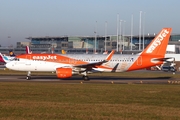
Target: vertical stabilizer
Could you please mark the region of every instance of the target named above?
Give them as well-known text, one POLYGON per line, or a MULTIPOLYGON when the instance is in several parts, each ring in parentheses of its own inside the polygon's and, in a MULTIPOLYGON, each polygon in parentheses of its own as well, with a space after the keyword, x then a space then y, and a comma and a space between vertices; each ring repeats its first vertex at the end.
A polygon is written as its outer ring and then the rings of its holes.
POLYGON ((26 46, 26 54, 31 54, 32 52, 29 47, 30 46, 26 46))
POLYGON ((164 56, 166 52, 166 50, 169 40, 172 29, 173 28, 163 28, 160 32, 152 41, 145 49, 142 53, 141 55, 145 54, 149 55, 153 54, 151 55, 159 55, 164 56))
POLYGON ((62 50, 62 54, 66 54, 66 51, 64 50, 62 50))
POLYGON ((15 57, 16 56, 13 51, 14 50, 9 50, 9 56, 11 57, 15 57))

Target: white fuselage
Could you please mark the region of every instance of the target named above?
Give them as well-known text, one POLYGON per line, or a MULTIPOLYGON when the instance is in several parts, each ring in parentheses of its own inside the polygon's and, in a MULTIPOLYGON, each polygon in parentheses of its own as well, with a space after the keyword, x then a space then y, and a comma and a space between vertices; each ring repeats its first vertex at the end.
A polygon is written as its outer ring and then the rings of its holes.
MULTIPOLYGON (((75 54, 67 54, 62 56, 66 56, 70 58, 76 58, 73 60, 69 60, 65 59, 68 61, 68 64, 61 63, 65 60, 61 59, 55 60, 56 61, 52 62, 41 60, 29 60, 21 58, 6 64, 6 67, 13 70, 22 71, 45 71, 49 72, 56 71, 56 68, 62 68, 60 67, 66 68, 64 67, 75 69, 77 68, 73 65, 79 60, 89 63, 97 62, 99 61, 103 61, 106 57, 108 55, 91 54, 93 55, 83 54, 79 55, 75 54)), ((108 72, 112 72, 112 70, 106 68, 114 68, 114 70, 113 72, 120 72, 127 71, 130 66, 137 60, 138 56, 139 55, 121 55, 117 54, 119 55, 114 55, 111 60, 107 62, 100 65, 106 67, 104 68, 94 68, 94 70, 108 72)), ((141 58, 136 64, 140 66, 142 63, 141 58)))

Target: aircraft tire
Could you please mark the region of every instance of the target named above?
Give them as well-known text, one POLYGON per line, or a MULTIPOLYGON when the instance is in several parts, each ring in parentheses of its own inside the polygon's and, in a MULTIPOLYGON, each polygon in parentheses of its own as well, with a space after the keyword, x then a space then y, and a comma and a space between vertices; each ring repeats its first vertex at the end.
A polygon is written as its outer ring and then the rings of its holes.
POLYGON ((89 77, 87 76, 83 76, 84 81, 89 81, 89 77))
POLYGON ((29 76, 27 76, 26 79, 29 80, 32 78, 29 76))

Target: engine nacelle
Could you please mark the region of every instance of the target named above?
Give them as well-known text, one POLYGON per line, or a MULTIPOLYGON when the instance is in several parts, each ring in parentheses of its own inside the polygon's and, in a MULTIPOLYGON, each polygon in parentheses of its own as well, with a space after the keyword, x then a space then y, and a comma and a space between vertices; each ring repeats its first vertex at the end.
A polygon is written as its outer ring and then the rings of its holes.
POLYGON ((72 69, 70 68, 57 68, 56 70, 56 74, 58 78, 68 78, 72 77, 72 69))

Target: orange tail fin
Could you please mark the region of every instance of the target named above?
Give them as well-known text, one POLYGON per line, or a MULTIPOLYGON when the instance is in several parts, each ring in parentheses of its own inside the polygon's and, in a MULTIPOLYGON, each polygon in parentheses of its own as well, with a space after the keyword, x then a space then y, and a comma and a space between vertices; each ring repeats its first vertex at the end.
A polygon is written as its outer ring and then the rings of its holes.
POLYGON ((172 29, 173 28, 163 28, 160 32, 152 41, 145 49, 142 53, 141 55, 144 54, 150 55, 151 54, 156 55, 160 55, 164 56, 166 52, 166 50, 169 40, 172 29))

